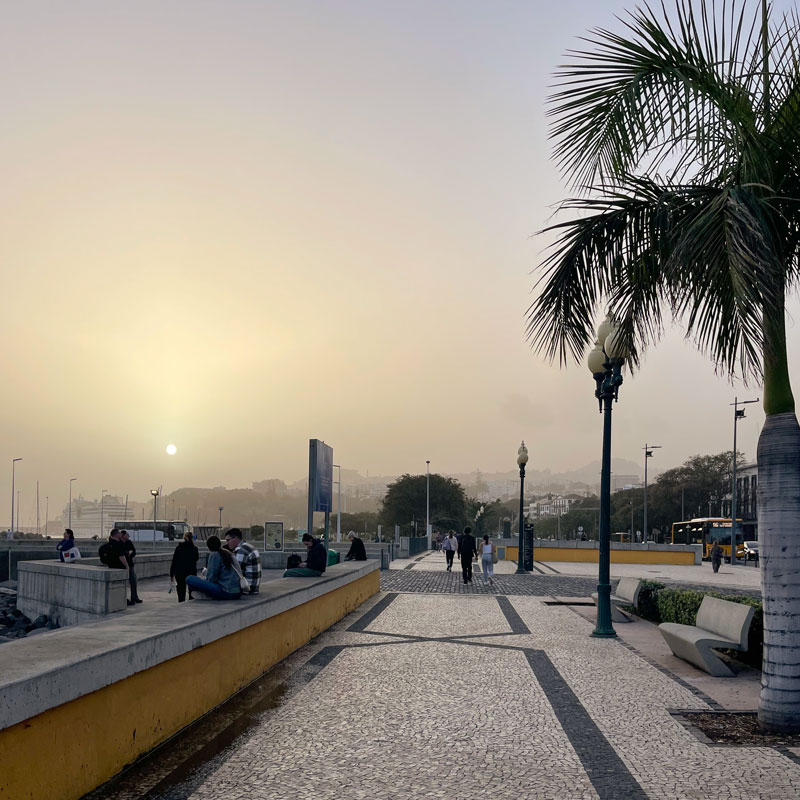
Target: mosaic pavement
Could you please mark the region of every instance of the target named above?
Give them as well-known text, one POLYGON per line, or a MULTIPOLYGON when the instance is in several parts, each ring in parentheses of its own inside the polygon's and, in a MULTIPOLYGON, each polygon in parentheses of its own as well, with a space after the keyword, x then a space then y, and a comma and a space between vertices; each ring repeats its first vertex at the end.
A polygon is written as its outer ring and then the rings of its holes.
POLYGON ((161 800, 233 800, 366 798, 377 800, 508 798, 630 800, 800 798, 800 759, 771 748, 733 748, 705 745, 671 716, 670 710, 706 710, 718 706, 666 672, 657 669, 620 641, 590 638, 591 624, 564 606, 547 606, 531 592, 507 596, 463 595, 382 593, 266 675, 253 697, 241 694, 155 755, 90 797, 161 800))

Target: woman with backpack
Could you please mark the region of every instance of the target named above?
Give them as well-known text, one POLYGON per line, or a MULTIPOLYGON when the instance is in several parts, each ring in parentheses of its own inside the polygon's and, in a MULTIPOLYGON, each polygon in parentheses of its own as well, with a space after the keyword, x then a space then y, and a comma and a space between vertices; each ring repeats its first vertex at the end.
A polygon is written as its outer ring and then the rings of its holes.
POLYGON ((214 600, 226 600, 239 599, 242 593, 239 574, 233 566, 234 555, 228 550, 223 548, 218 536, 210 536, 207 541, 207 545, 210 552, 207 560, 206 577, 202 578, 192 575, 186 576, 186 586, 190 592, 201 593, 214 600))

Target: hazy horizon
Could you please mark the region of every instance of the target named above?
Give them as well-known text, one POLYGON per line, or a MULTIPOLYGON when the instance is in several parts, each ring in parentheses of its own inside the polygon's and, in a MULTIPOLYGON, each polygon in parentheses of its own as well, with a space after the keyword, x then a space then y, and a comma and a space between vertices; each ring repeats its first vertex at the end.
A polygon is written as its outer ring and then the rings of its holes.
MULTIPOLYGON (((11 461, 14 457, 23 519, 31 516, 37 478, 52 510, 65 506, 71 476, 76 496, 99 497, 102 490, 146 499, 150 488, 245 486, 262 478, 307 474, 309 437, 332 444, 336 463, 373 474, 423 473, 428 458, 434 471, 448 474, 513 470, 520 439, 531 449, 530 469, 560 471, 599 459, 601 428, 592 379, 583 363, 561 370, 530 351, 523 332, 534 278, 546 241, 536 236, 568 190, 550 160, 545 104, 551 72, 590 26, 620 28, 614 17, 633 3, 566 0, 555 7, 535 2, 292 2, 110 3, 88 0, 79 4, 17 4, 6 7, 0 47, 0 94, 5 112, 0 159, 4 180, 2 234, 4 307, 0 327, 7 343, 0 360, 7 382, 1 432, 5 446, 0 465, 0 529, 10 515, 11 461)), ((659 472, 696 455, 732 449, 733 398, 761 396, 714 374, 714 366, 671 328, 634 377, 627 374, 614 415, 614 456, 640 464, 645 441, 662 446, 650 464, 659 472)), ((756 403, 739 427, 739 448, 752 461, 763 413, 756 403)), ((792 378, 799 391, 797 302, 792 298, 787 330, 792 378)))

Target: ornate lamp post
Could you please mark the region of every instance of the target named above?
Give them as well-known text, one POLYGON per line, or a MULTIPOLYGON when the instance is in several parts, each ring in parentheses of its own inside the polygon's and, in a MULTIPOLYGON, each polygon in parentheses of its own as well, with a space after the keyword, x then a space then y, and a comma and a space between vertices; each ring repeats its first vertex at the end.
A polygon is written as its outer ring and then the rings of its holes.
POLYGON ((610 488, 611 466, 611 415, 613 402, 617 400, 619 387, 623 381, 621 370, 627 355, 619 329, 609 315, 598 329, 598 337, 595 347, 588 356, 587 364, 596 382, 595 394, 604 417, 603 425, 600 510, 599 553, 598 597, 596 627, 592 634, 596 637, 615 637, 616 633, 612 625, 610 597, 610 488))
POLYGON ((519 536, 518 559, 518 566, 514 574, 528 574, 528 572, 524 567, 523 557, 524 541, 524 491, 525 467, 528 460, 528 451, 523 440, 518 451, 517 462, 520 472, 520 498, 519 521, 519 536))

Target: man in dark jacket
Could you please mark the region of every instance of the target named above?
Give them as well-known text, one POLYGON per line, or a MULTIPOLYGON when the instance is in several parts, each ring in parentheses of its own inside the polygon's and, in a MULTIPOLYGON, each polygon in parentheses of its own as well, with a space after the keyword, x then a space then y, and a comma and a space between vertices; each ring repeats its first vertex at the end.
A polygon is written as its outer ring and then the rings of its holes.
POLYGON ((303 566, 288 569, 284 572, 283 577, 320 577, 325 571, 327 564, 327 552, 321 542, 308 533, 302 535, 302 541, 307 549, 307 559, 303 566))
POLYGON ((458 549, 458 554, 461 561, 463 580, 464 584, 472 583, 472 565, 473 559, 477 553, 477 547, 475 538, 471 533, 471 528, 468 526, 464 528, 464 533, 459 542, 458 549))
POLYGON ((368 559, 363 541, 358 537, 354 531, 350 531, 348 537, 351 543, 350 549, 345 557, 345 560, 350 560, 365 561, 368 559))
POLYGON ((130 539, 127 530, 121 530, 119 533, 119 539, 125 547, 125 554, 128 565, 129 579, 131 599, 134 603, 141 603, 142 601, 138 595, 138 586, 135 565, 136 550, 133 543, 130 539))
MULTIPOLYGON (((108 541, 99 548, 99 555, 102 563, 110 568, 127 570, 126 572, 130 573, 130 566, 127 560, 127 550, 124 544, 121 540, 119 530, 115 528, 110 533, 108 541)), ((131 599, 126 602, 129 606, 134 605, 135 599, 131 599)))

